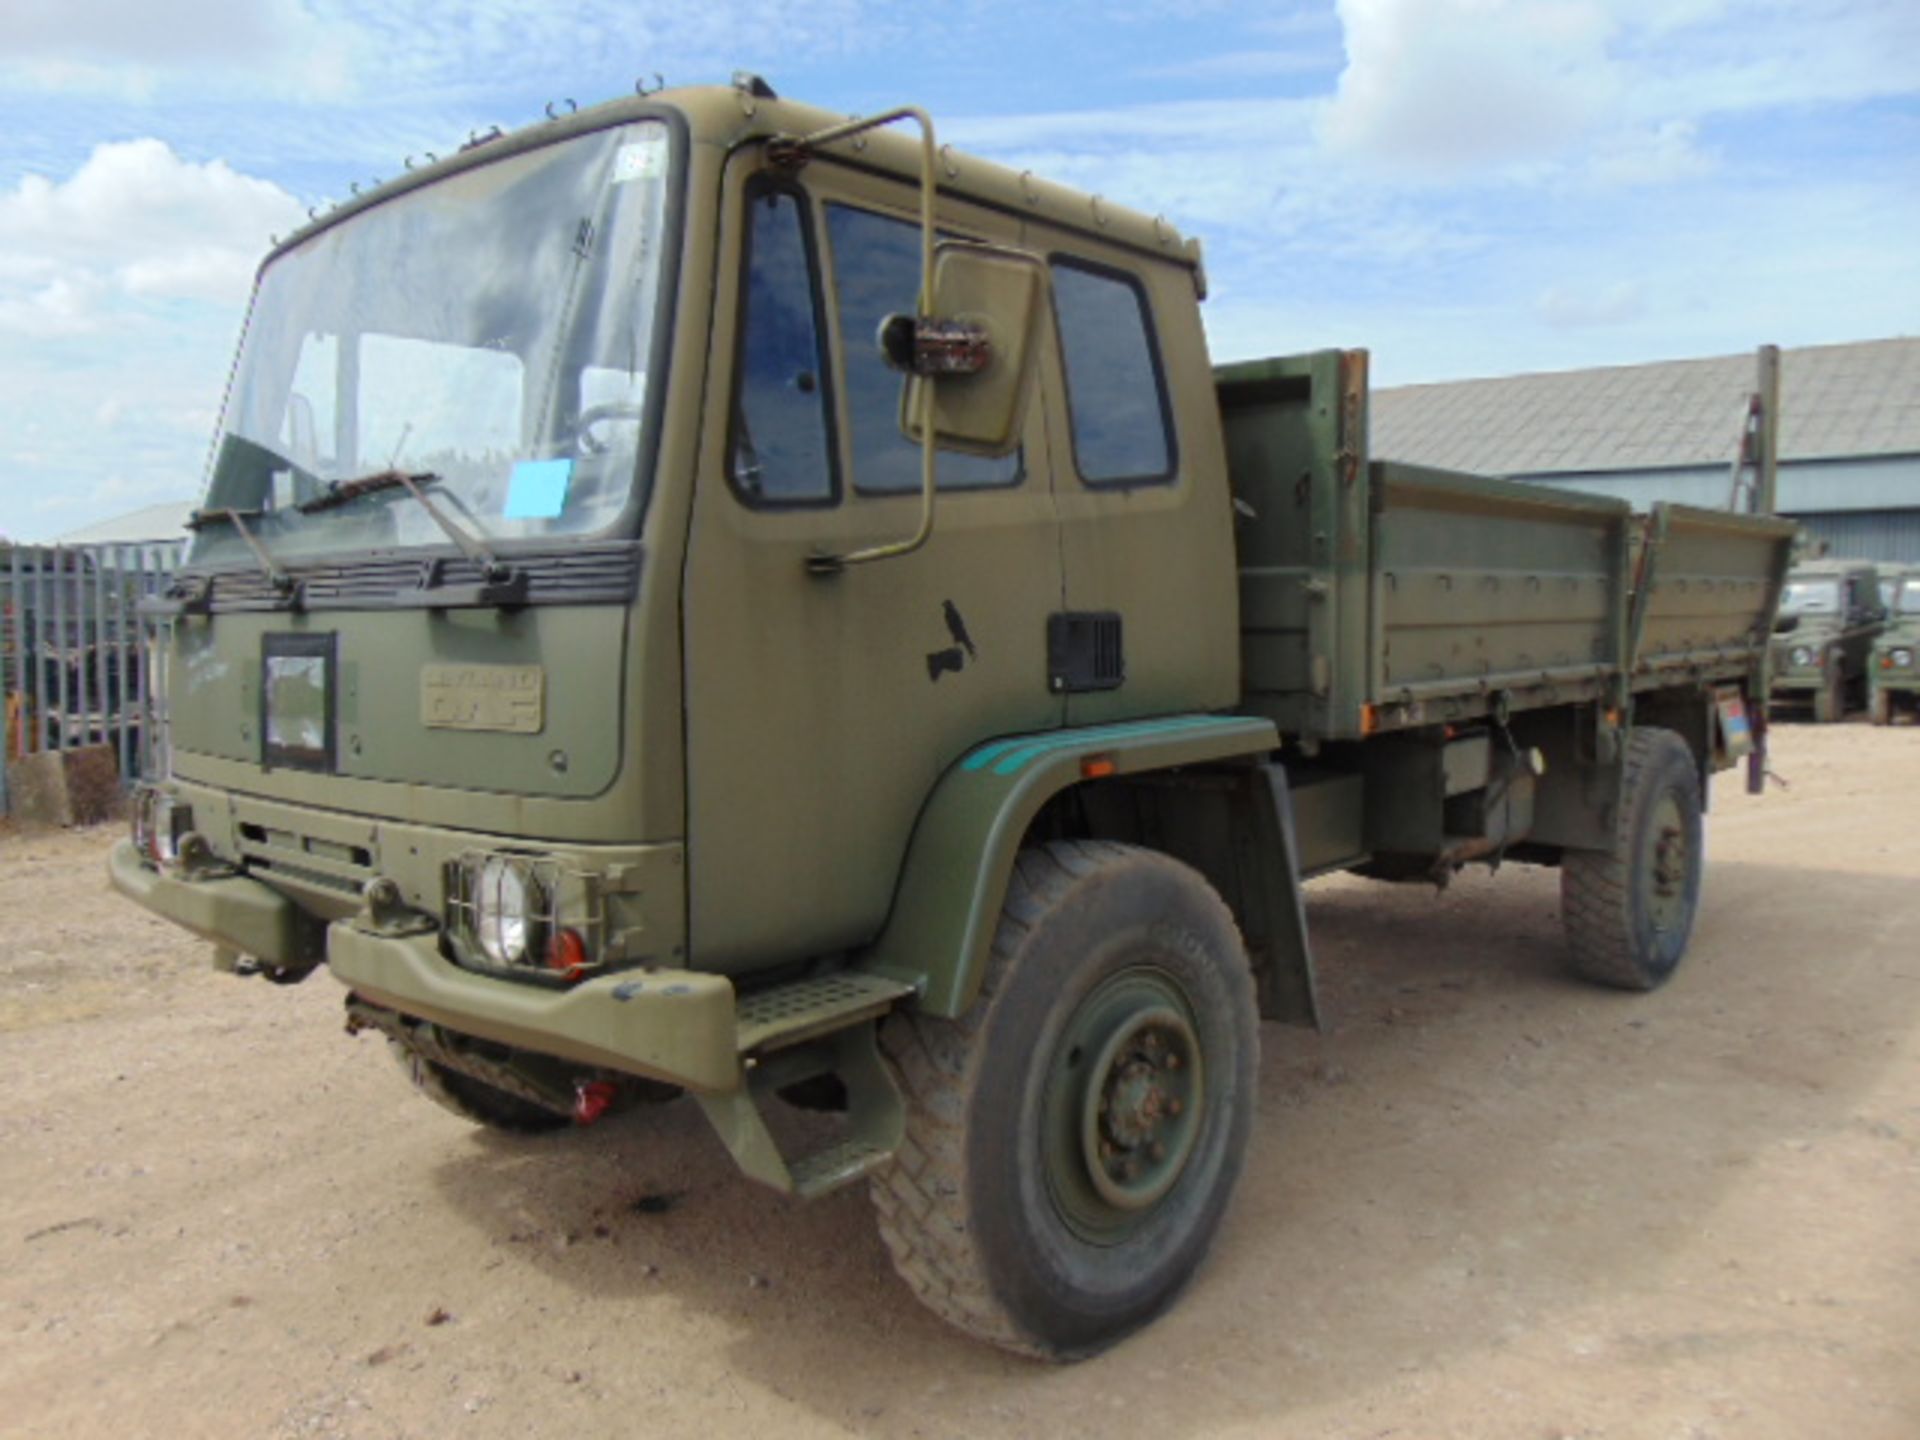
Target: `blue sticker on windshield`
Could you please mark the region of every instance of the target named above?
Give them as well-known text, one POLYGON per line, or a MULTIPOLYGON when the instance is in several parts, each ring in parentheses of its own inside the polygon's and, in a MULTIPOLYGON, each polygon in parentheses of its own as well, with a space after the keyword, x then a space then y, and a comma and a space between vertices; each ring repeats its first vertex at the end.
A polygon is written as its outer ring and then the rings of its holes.
POLYGON ((511 471, 504 515, 509 520, 558 518, 564 511, 573 463, 571 459, 517 462, 511 471))

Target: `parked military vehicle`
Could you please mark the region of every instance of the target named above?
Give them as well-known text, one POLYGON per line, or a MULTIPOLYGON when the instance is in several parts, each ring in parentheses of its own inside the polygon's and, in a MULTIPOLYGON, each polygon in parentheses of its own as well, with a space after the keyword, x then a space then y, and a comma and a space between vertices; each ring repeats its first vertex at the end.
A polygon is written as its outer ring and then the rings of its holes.
POLYGON ((1252 1123, 1260 1019, 1316 1020, 1303 882, 1339 869, 1442 882, 1470 861, 1559 866, 1572 971, 1608 986, 1651 990, 1681 962, 1699 901, 1708 777, 1746 756, 1758 782, 1768 642, 1794 527, 1777 519, 1624 503, 1368 459, 1366 353, 1348 350, 1211 368, 1200 321, 1201 252, 1163 221, 941 148, 918 111, 847 122, 748 81, 623 101, 479 145, 361 197, 280 245, 262 268, 186 570, 162 608, 173 627, 172 778, 144 794, 110 871, 119 889, 212 941, 220 964, 290 982, 326 964, 346 989, 350 1026, 384 1036, 426 1094, 482 1125, 528 1131, 593 1120, 613 1106, 690 1094, 748 1176, 802 1197, 866 1179, 898 1270, 926 1304, 974 1336, 1051 1357, 1093 1352, 1161 1312, 1202 1260, 1233 1188, 1252 1123), (842 1128, 824 1149, 788 1154, 767 1121, 778 1099, 838 1108, 842 1128))
POLYGON ((1870 688, 1869 713, 1874 725, 1887 725, 1900 715, 1920 715, 1920 566, 1881 573, 1882 599, 1888 613, 1886 627, 1876 638, 1868 666, 1870 688))
POLYGON ((1773 707, 1808 706, 1815 722, 1828 723, 1842 719, 1854 705, 1867 703, 1868 658, 1887 617, 1875 564, 1867 561, 1824 558, 1801 562, 1791 571, 1776 621, 1771 693, 1773 707))

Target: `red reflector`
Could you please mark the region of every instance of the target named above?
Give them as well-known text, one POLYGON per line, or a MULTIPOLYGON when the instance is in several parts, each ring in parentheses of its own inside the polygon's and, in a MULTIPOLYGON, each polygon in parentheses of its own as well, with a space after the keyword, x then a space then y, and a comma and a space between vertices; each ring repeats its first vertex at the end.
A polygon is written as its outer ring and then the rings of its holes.
POLYGON ((548 968, 571 980, 577 980, 583 974, 589 963, 584 940, 576 930, 563 929, 556 932, 549 944, 547 958, 548 968))
POLYGON ((594 1123, 606 1112, 617 1096, 618 1088, 613 1082, 601 1080, 581 1083, 576 1086, 573 1116, 576 1123, 582 1126, 594 1123))
POLYGON ((1080 769, 1084 779, 1095 779, 1108 777, 1116 773, 1117 767, 1116 762, 1108 755, 1083 759, 1080 769))

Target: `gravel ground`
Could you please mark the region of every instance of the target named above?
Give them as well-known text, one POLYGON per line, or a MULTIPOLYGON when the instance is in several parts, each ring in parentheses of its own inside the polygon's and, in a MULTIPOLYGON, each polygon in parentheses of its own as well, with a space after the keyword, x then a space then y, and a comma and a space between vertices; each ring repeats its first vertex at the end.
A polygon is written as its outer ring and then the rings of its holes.
POLYGON ((1753 800, 1728 783, 1716 798, 1706 899, 1688 966, 1653 998, 1598 992, 1562 978, 1556 877, 1523 867, 1467 876, 1445 893, 1340 878, 1311 890, 1327 1031, 1265 1027, 1259 1123, 1248 1171, 1210 1265, 1170 1317, 1101 1358, 1065 1369, 1013 1360, 947 1332, 893 1279, 860 1191, 801 1206, 740 1180, 693 1107, 678 1103, 536 1142, 480 1134, 410 1094, 377 1040, 341 1035, 339 987, 323 975, 292 990, 212 973, 202 946, 109 894, 101 877, 109 830, 0 837, 0 1434, 27 1436, 930 1436, 1238 1436, 1912 1440, 1920 1415, 1920 732, 1851 726, 1779 728, 1775 764, 1792 786, 1753 800))

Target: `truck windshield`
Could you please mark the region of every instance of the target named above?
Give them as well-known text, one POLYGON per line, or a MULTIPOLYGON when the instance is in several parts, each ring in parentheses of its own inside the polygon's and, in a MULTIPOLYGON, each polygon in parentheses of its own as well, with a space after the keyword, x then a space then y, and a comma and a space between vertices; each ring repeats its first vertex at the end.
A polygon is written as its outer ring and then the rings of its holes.
POLYGON ((1840 587, 1836 579, 1790 581, 1784 589, 1780 609, 1781 614, 1806 614, 1837 613, 1840 608, 1840 587))
POLYGON ((1905 615, 1920 615, 1920 578, 1909 578, 1902 583, 1896 612, 1905 615))
MULTIPOLYGON (((203 510, 239 510, 278 562, 343 551, 445 545, 448 536, 403 484, 359 484, 391 470, 432 477, 433 499, 465 529, 488 541, 592 534, 607 529, 627 510, 635 485, 656 332, 670 151, 665 124, 649 121, 580 136, 463 171, 373 207, 275 259, 260 279, 211 460, 203 510)), ((189 563, 252 563, 234 526, 207 526, 196 535, 189 563)))

